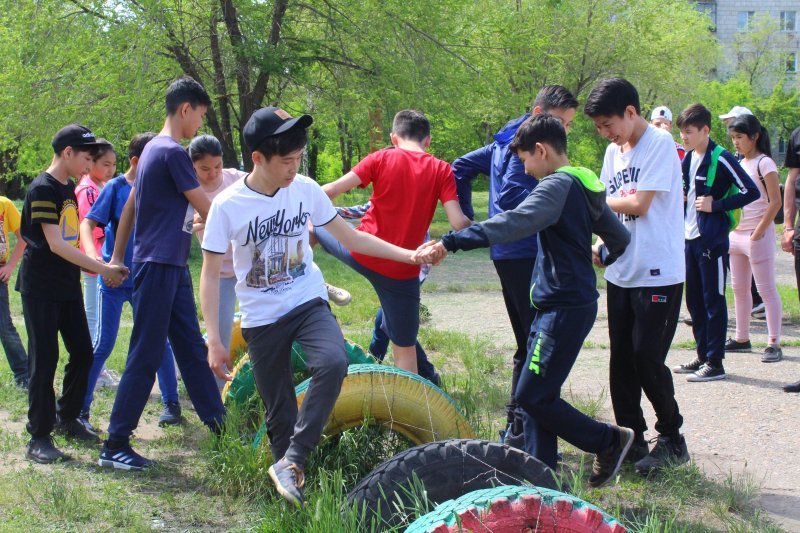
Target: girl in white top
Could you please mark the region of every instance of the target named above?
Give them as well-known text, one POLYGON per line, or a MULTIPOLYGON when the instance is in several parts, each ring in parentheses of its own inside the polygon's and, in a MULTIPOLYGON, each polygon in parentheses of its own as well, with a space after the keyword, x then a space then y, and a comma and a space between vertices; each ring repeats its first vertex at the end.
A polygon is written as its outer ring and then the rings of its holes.
MULTIPOLYGON (((222 155, 222 145, 216 137, 209 135, 202 135, 194 138, 190 144, 188 151, 202 189, 211 202, 218 194, 248 174, 233 168, 223 168, 222 155)), ((236 303, 236 297, 235 290, 236 280, 233 268, 233 261, 232 250, 230 246, 224 256, 220 276, 220 294, 219 327, 222 344, 229 350, 236 303)), ((201 243, 206 223, 196 216, 193 228, 201 243)))
POLYGON ((777 167, 772 159, 768 133, 754 115, 743 115, 734 119, 727 128, 737 152, 743 156, 741 163, 759 189, 761 197, 743 208, 741 219, 736 229, 730 233, 730 269, 735 302, 736 338, 726 344, 727 351, 750 351, 749 332, 752 303, 750 287, 751 274, 754 278, 758 292, 762 297, 765 305, 769 344, 762 357, 762 362, 778 362, 782 357, 780 342, 782 310, 775 277, 775 256, 776 252, 774 218, 778 211, 782 208, 777 167))

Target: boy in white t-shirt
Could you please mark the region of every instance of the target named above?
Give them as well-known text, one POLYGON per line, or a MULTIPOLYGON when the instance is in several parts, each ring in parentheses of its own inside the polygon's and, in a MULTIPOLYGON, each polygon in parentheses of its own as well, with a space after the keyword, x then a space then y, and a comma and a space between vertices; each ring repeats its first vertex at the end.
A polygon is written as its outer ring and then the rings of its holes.
POLYGON ((389 244, 365 232, 357 232, 339 216, 328 197, 315 181, 297 174, 307 141, 307 129, 313 120, 308 114, 294 119, 282 109, 268 106, 255 112, 243 129, 244 140, 253 153, 254 171, 218 195, 213 201, 206 224, 202 246, 204 257, 201 279, 200 296, 208 334, 209 364, 218 377, 231 380, 226 368, 232 368, 229 351, 222 344, 218 324, 220 271, 227 246, 232 245, 236 290, 242 316, 242 332, 247 343, 257 387, 265 405, 270 444, 275 462, 268 471, 279 493, 297 506, 303 506, 304 465, 306 458, 316 445, 337 398, 348 366, 342 333, 329 307, 322 273, 314 262, 307 226, 323 227, 347 248, 360 253, 413 265, 412 251, 389 244), (295 340, 304 348, 313 379, 298 413, 292 378, 290 351, 295 340))
POLYGON ((683 201, 680 161, 670 134, 650 124, 641 116, 638 92, 630 82, 621 78, 610 78, 598 83, 587 98, 584 111, 594 122, 598 132, 612 143, 607 148, 600 177, 607 187, 607 203, 631 233, 631 242, 622 256, 606 270, 610 352, 610 392, 617 425, 633 428, 637 435, 627 459, 636 461, 636 471, 645 474, 662 467, 667 463, 687 462, 689 457, 685 441, 679 430, 683 421, 675 397, 672 376, 665 362, 676 328, 680 310, 685 272, 683 252, 683 201), (657 445, 650 451, 644 437, 647 426, 640 404, 643 390, 653 406, 657 419, 655 427, 659 434, 657 445))

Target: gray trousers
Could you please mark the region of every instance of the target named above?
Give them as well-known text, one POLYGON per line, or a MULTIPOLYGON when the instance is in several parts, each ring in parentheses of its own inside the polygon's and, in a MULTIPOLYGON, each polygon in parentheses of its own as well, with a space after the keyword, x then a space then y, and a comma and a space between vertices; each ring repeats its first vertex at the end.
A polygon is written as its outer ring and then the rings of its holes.
POLYGON ((318 443, 323 429, 338 397, 342 382, 347 372, 348 363, 342 332, 326 301, 320 298, 316 298, 297 307, 272 324, 251 328, 243 328, 242 333, 247 345, 257 388, 266 408, 266 426, 273 457, 275 461, 285 457, 287 461, 303 468, 307 457, 318 443), (312 378, 301 407, 298 413, 291 366, 291 345, 296 339, 306 354, 306 362, 312 378))

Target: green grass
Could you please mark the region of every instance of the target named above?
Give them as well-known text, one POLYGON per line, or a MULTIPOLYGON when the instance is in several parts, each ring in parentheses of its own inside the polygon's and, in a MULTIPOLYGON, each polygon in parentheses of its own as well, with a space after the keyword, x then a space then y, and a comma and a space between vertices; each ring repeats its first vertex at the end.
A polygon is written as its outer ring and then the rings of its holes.
MULTIPOLYGON (((409 444, 368 424, 323 441, 310 459, 307 475, 307 507, 302 512, 288 507, 274 491, 266 470, 272 462, 268 448, 252 448, 246 438, 255 428, 247 410, 230 410, 225 432, 218 438, 212 438, 188 408, 186 424, 133 442, 136 449, 162 463, 150 472, 134 474, 104 470, 96 466, 97 450, 58 441, 76 460, 65 464, 48 466, 32 465, 24 460, 26 396, 13 386, 9 367, 0 365, 0 530, 182 530, 220 530, 278 532, 323 532, 356 531, 359 517, 355 509, 342 511, 346 493, 376 465, 409 444)), ((600 490, 588 490, 585 481, 593 458, 561 442, 567 461, 560 478, 563 486, 620 519, 632 531, 778 531, 753 504, 759 481, 747 476, 731 476, 719 483, 708 479, 694 464, 675 468, 646 481, 626 466, 616 484, 600 490)), ((496 440, 496 431, 502 424, 511 375, 507 353, 481 338, 422 326, 419 339, 442 374, 446 391, 451 394, 483 439, 496 440)), ((330 282, 347 288, 353 295, 352 305, 333 309, 347 337, 363 345, 368 343, 378 302, 371 286, 357 274, 318 249, 315 258, 330 282)), ((132 318, 126 307, 117 345, 107 364, 120 373, 124 367, 132 318)), ((105 428, 114 398, 114 391, 99 390, 92 411, 93 421, 105 428)), ((593 416, 600 412, 605 396, 580 396, 567 389, 563 395, 582 411, 593 416)), ((788 316, 800 316, 795 289, 781 288, 788 316)), ((19 294, 11 290, 11 307, 16 325, 25 341, 19 294)), ((159 401, 149 401, 142 420, 152 426, 160 411, 159 401)), ((201 257, 195 242, 190 261, 197 291, 201 257)), ((447 231, 446 219, 439 209, 432 229, 435 236, 447 231)), ((486 192, 477 193, 476 214, 486 214, 486 192)), ((364 193, 358 191, 341 200, 342 205, 365 200, 364 193)), ((426 284, 425 293, 458 289, 426 284)), ((421 495, 415 508, 418 513, 430 505, 421 495)), ((464 261, 489 260, 486 256, 460 257, 464 261)), ((180 389, 185 408, 189 405, 184 389, 180 389)), ((64 370, 62 359, 56 385, 64 370)))

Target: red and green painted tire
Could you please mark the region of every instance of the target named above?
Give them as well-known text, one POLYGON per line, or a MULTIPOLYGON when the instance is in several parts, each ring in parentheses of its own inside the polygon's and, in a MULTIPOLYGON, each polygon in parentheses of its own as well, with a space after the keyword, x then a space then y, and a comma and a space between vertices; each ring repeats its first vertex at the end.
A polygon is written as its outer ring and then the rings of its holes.
POLYGON ((619 522, 596 507, 576 497, 550 489, 527 486, 502 486, 470 492, 457 499, 442 503, 431 512, 417 519, 406 529, 406 533, 447 533, 465 531, 476 533, 533 531, 548 531, 564 533, 622 533, 627 531, 619 522))

